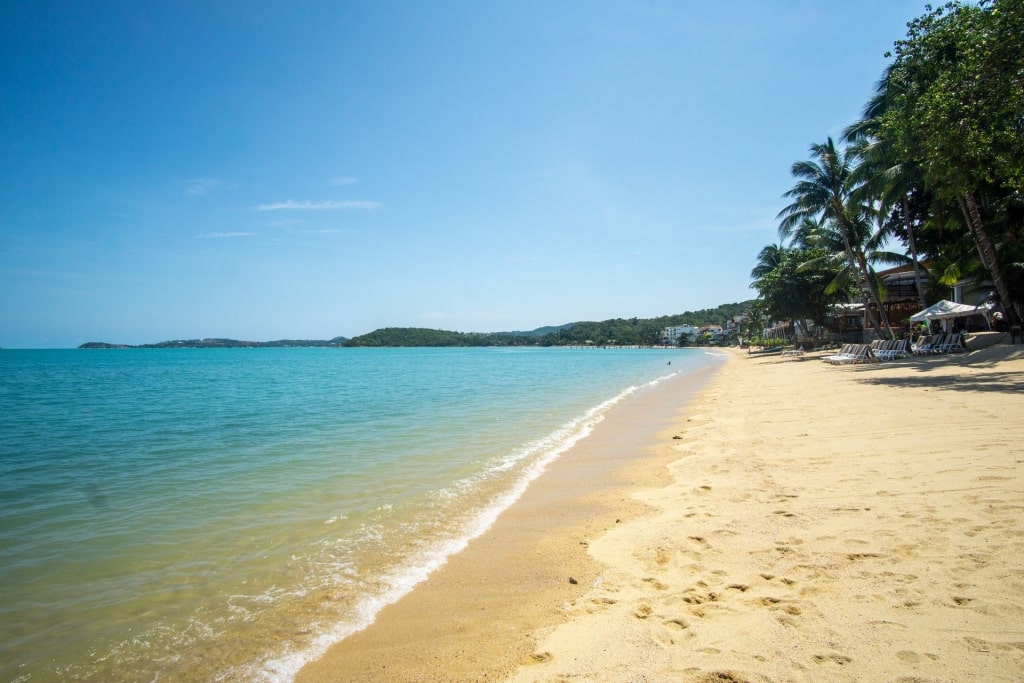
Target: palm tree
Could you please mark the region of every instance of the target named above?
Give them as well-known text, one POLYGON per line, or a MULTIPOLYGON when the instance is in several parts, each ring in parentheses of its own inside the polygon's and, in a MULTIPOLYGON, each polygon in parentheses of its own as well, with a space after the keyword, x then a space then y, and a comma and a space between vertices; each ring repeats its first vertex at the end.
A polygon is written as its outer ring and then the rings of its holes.
MULTIPOLYGON (((835 272, 835 278, 827 287, 825 293, 832 294, 858 282, 857 273, 846 259, 841 235, 831 224, 819 225, 805 219, 794 231, 793 242, 802 248, 824 251, 824 255, 804 261, 797 272, 819 269, 835 272)), ((885 286, 874 269, 874 264, 895 265, 908 265, 911 259, 903 254, 882 250, 891 230, 880 213, 874 217, 880 223, 875 231, 871 233, 870 216, 866 214, 858 217, 854 223, 855 231, 850 241, 862 250, 868 267, 868 276, 881 297, 885 290, 885 286)))
MULTIPOLYGON (((862 119, 849 126, 844 132, 844 141, 851 145, 860 162, 854 172, 860 185, 855 194, 866 201, 878 201, 880 211, 901 219, 914 270, 914 280, 921 308, 927 306, 921 265, 911 210, 910 198, 914 192, 921 192, 924 188, 923 176, 915 165, 898 157, 892 140, 881 135, 881 119, 890 105, 889 90, 890 64, 876 85, 875 93, 864 108, 862 119)), ((891 222, 889 232, 893 232, 891 222)))
POLYGON ((751 278, 757 280, 772 272, 781 264, 787 249, 780 244, 776 245, 768 245, 762 249, 758 256, 758 264, 751 272, 751 278))
POLYGON ((767 317, 765 311, 765 305, 763 301, 759 300, 752 304, 746 313, 747 318, 746 325, 747 337, 759 337, 763 335, 764 329, 767 323, 767 317))
POLYGON ((831 137, 823 144, 813 144, 810 149, 812 160, 793 163, 792 174, 798 179, 795 186, 783 195, 794 200, 776 216, 781 220, 779 228, 780 237, 787 238, 792 234, 794 227, 809 219, 831 224, 839 235, 847 261, 858 282, 865 311, 876 331, 882 329, 871 305, 875 305, 890 336, 894 336, 890 327, 876 286, 870 275, 867 260, 863 247, 865 236, 860 226, 865 210, 851 196, 856 186, 853 160, 843 149, 837 149, 831 137))

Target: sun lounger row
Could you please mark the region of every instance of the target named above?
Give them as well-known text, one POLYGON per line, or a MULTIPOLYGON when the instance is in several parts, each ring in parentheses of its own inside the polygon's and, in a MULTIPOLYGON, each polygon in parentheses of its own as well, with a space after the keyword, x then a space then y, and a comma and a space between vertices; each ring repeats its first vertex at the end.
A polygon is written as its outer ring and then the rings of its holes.
POLYGON ((823 360, 832 364, 848 364, 868 362, 877 360, 873 353, 870 345, 866 344, 845 344, 839 352, 839 353, 823 357, 823 360))
POLYGON ((889 360, 906 357, 910 355, 907 340, 877 340, 870 345, 873 353, 879 360, 889 360))
POLYGON ((947 333, 949 334, 928 335, 920 338, 916 344, 912 346, 912 352, 916 355, 926 355, 959 352, 966 352, 962 333, 947 333))

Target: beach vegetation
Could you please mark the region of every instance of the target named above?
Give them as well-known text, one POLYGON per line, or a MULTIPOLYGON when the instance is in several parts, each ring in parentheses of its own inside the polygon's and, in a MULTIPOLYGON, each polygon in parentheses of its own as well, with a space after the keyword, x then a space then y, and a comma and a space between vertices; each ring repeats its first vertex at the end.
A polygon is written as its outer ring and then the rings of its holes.
POLYGON ((985 283, 1012 322, 1019 323, 1024 292, 1024 48, 1024 0, 982 0, 976 3, 948 2, 907 23, 906 37, 895 42, 890 59, 859 119, 846 129, 838 144, 832 138, 810 146, 810 159, 792 164, 795 183, 783 196, 791 201, 778 215, 780 243, 763 248, 751 276, 767 314, 776 321, 792 316, 798 283, 777 286, 793 276, 843 261, 846 265, 822 288, 823 296, 846 291, 849 301, 859 300, 873 329, 894 337, 886 306, 888 294, 874 267, 879 264, 906 266, 913 274, 915 305, 922 307, 951 295, 950 287, 966 282, 985 283), (808 249, 825 251, 789 270, 783 264, 808 249))
POLYGON ((762 251, 762 256, 767 256, 752 273, 756 278, 752 286, 758 291, 764 302, 764 312, 774 320, 809 320, 818 325, 825 325, 830 307, 849 299, 854 284, 846 264, 833 253, 821 247, 793 248, 780 248, 776 244, 767 255, 762 251))
POLYGON ((796 226, 815 225, 830 228, 838 238, 838 245, 848 264, 850 274, 858 286, 857 290, 875 329, 885 329, 893 337, 872 269, 865 248, 869 231, 865 230, 870 214, 870 207, 863 203, 855 192, 858 187, 858 176, 854 173, 856 158, 843 147, 837 147, 831 136, 825 143, 815 143, 810 146, 811 159, 794 163, 791 169, 792 174, 797 180, 793 187, 783 195, 793 201, 779 213, 779 234, 782 239, 792 238, 796 226))
POLYGON ((994 215, 1008 201, 1019 205, 1024 197, 1024 47, 1024 0, 1005 0, 975 4, 947 3, 910 22, 906 38, 896 42, 892 54, 894 61, 886 76, 884 112, 880 114, 878 137, 890 141, 902 157, 916 162, 937 196, 958 206, 977 249, 978 256, 1006 311, 1020 321, 1020 297, 1011 294, 1000 246, 1010 246, 1019 255, 1019 245, 1005 245, 1005 235, 994 215))

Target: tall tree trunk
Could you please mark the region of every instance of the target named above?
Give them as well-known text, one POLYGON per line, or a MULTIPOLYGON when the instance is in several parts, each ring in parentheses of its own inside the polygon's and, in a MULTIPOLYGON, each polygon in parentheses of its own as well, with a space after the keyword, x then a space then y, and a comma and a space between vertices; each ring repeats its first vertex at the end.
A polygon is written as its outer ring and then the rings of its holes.
POLYGON ((877 317, 871 309, 870 303, 874 303, 884 322, 884 326, 890 337, 894 339, 893 333, 874 282, 870 279, 870 274, 865 257, 860 249, 854 249, 849 238, 849 231, 845 219, 841 216, 838 222, 846 254, 857 277, 863 303, 877 334, 881 335, 882 328, 877 317))
POLYGON ((857 274, 858 288, 860 292, 860 297, 866 314, 869 318, 876 332, 881 329, 879 325, 878 320, 871 308, 869 298, 864 286, 860 286, 862 274, 858 262, 851 245, 846 225, 842 220, 837 221, 839 227, 839 231, 844 245, 844 251, 853 272, 857 274))
POLYGON ((984 227, 978 205, 973 193, 967 192, 962 197, 958 197, 960 205, 975 241, 981 261, 988 271, 998 294, 1002 305, 1012 324, 1017 325, 1021 324, 1022 313, 1012 300, 998 264, 998 258, 994 247, 984 227))
POLYGON ((888 333, 890 339, 895 339, 895 335, 890 324, 887 313, 882 302, 877 283, 868 266, 866 257, 862 249, 858 248, 857 253, 858 261, 864 281, 864 286, 868 289, 873 301, 878 309, 882 325, 888 333))
MULTIPOLYGON (((843 244, 845 253, 853 273, 857 274, 857 279, 865 312, 877 334, 881 329, 877 317, 871 309, 869 298, 864 289, 870 289, 870 283, 868 283, 866 270, 862 270, 861 265, 856 256, 850 240, 848 227, 845 215, 845 208, 839 198, 838 192, 833 192, 831 202, 836 217, 836 221, 843 244)), ((881 305, 877 308, 881 311, 881 305)))
POLYGON ((913 262, 914 272, 915 284, 919 299, 919 304, 922 309, 927 307, 919 258, 916 246, 916 239, 909 211, 909 202, 905 193, 902 197, 902 203, 905 226, 908 236, 908 241, 913 262))

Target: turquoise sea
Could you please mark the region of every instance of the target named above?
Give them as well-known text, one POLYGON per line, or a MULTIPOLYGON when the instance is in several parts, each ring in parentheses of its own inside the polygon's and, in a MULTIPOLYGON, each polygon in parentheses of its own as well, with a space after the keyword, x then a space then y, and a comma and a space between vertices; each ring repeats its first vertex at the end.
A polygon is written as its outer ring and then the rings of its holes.
POLYGON ((654 383, 678 380, 720 362, 721 356, 701 350, 492 348, 488 349, 404 349, 2 350, 0 358, 0 681, 289 681, 303 663, 321 654, 330 644, 369 624, 383 606, 398 599, 491 523, 553 459, 587 435, 606 412, 654 383))

